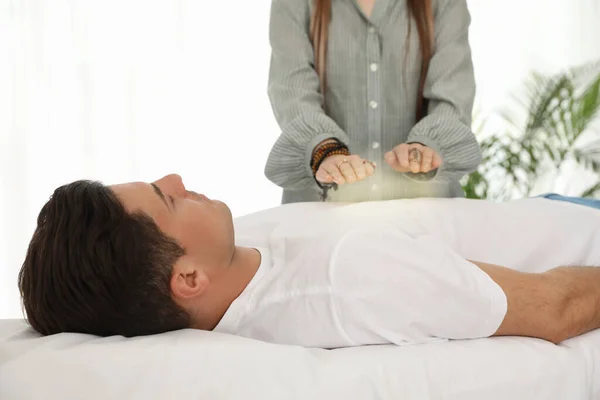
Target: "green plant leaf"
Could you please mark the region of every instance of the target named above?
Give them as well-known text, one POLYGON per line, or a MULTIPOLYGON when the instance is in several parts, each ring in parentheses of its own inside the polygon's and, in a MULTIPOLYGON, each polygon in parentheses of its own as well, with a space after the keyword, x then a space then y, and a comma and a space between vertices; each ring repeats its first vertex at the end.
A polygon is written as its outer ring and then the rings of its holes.
POLYGON ((596 192, 600 191, 600 182, 595 184, 583 192, 580 196, 581 197, 585 198, 596 197, 596 192))
MULTIPOLYGON (((594 130, 594 123, 600 118, 600 61, 572 68, 552 76, 546 76, 534 71, 525 83, 525 96, 514 97, 515 109, 498 113, 507 124, 507 131, 495 133, 481 140, 482 163, 476 172, 462 181, 466 195, 472 198, 486 198, 494 200, 503 200, 517 196, 528 196, 540 175, 558 173, 566 160, 573 160, 583 167, 600 173, 600 133, 594 130), (522 128, 516 121, 517 110, 525 111, 526 120, 522 128), (584 138, 594 138, 584 145, 584 138), (493 179, 494 185, 489 185, 493 179)), ((486 123, 480 118, 475 126, 480 137, 486 123)))

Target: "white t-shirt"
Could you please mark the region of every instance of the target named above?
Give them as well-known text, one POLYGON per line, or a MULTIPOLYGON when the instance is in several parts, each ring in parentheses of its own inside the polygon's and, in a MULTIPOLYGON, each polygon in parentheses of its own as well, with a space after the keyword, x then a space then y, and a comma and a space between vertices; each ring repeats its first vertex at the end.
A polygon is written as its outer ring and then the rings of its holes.
POLYGON ((506 298, 500 287, 486 274, 468 260, 487 262, 529 272, 540 272, 560 265, 600 265, 600 212, 586 207, 543 199, 529 199, 500 204, 466 199, 418 199, 353 204, 333 203, 303 203, 289 204, 236 219, 236 244, 257 248, 263 257, 258 271, 242 294, 232 304, 214 330, 277 343, 329 348, 388 343, 403 345, 450 339, 464 339, 490 336, 498 329, 506 313, 506 298))

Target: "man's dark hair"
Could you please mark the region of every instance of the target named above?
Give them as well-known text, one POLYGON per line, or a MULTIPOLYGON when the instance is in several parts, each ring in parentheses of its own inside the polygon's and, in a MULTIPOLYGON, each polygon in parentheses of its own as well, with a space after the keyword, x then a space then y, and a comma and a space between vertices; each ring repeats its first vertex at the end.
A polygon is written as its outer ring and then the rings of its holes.
POLYGON ((30 325, 44 335, 66 332, 77 332, 105 336, 114 335, 133 336, 153 334, 190 327, 190 316, 173 301, 170 292, 170 280, 173 266, 184 250, 176 241, 163 233, 149 216, 140 212, 129 214, 112 189, 98 182, 78 181, 58 188, 41 210, 34 233, 18 278, 23 305, 30 325))

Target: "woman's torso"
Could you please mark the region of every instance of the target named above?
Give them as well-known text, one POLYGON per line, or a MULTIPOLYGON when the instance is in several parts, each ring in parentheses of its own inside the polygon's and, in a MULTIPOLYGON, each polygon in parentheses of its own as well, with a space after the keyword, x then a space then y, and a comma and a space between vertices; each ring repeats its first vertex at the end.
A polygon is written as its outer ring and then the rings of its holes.
MULTIPOLYGON (((425 182, 416 182, 393 170, 384 161, 384 154, 405 141, 416 122, 416 103, 421 67, 421 56, 419 48, 419 36, 413 19, 409 36, 408 11, 405 0, 375 0, 369 19, 365 16, 356 0, 332 0, 332 17, 329 27, 329 37, 327 53, 327 76, 326 109, 328 114, 349 137, 351 152, 376 163, 377 167, 375 175, 362 182, 344 185, 336 191, 330 191, 329 196, 332 201, 359 201, 422 197, 451 197, 464 196, 459 183, 425 182)), ((284 191, 283 203, 319 200, 319 194, 313 188, 302 191, 284 191)), ((313 9, 313 0, 306 0, 311 16, 313 9)))

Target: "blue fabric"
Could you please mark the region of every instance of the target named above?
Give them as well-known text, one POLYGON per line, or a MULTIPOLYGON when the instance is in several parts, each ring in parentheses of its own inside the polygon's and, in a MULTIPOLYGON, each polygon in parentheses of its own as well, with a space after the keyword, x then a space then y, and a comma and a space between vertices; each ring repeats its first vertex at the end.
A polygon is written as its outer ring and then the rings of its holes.
POLYGON ((585 206, 593 208, 600 209, 600 200, 596 199, 592 199, 575 197, 568 197, 553 193, 548 193, 550 194, 545 194, 538 196, 552 200, 568 202, 585 206))

